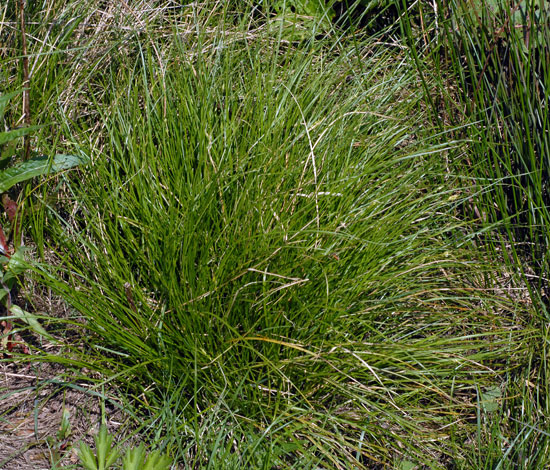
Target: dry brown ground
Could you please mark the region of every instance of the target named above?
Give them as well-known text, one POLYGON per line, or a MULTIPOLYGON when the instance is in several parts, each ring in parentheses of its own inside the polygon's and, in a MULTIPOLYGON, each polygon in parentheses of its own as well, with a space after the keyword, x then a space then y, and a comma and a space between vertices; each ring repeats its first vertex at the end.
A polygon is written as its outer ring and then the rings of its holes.
MULTIPOLYGON (((57 468, 73 468, 78 461, 76 450, 81 440, 93 446, 93 437, 97 432, 102 419, 103 409, 108 428, 116 435, 122 424, 123 416, 115 407, 100 399, 90 388, 89 383, 78 381, 74 374, 78 371, 71 371, 59 364, 34 360, 36 348, 31 344, 37 339, 24 334, 24 339, 29 349, 29 354, 16 353, 10 357, 0 351, 0 470, 37 470, 57 468), (70 431, 67 439, 60 439, 58 435, 64 410, 69 413, 70 431), (55 461, 60 458, 56 466, 55 461)), ((61 300, 53 301, 50 295, 41 295, 33 304, 33 310, 44 312, 59 318, 67 315, 66 307, 61 300)), ((41 348, 51 354, 65 354, 66 345, 60 344, 42 344, 41 348)))

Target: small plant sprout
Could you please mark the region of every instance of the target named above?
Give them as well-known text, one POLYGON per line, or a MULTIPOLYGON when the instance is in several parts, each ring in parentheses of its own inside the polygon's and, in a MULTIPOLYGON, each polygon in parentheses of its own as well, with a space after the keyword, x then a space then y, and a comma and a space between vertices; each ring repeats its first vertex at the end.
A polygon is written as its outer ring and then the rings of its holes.
MULTIPOLYGON (((95 437, 96 451, 95 455, 91 448, 85 443, 80 443, 80 448, 79 455, 82 466, 87 470, 107 470, 111 468, 120 468, 115 466, 121 455, 117 447, 113 445, 113 436, 109 434, 105 425, 101 425, 99 432, 95 437)), ((142 442, 139 446, 130 448, 126 452, 122 460, 122 470, 168 470, 171 466, 172 461, 167 455, 163 454, 156 450, 147 455, 145 447, 142 442)))
POLYGON ((71 428, 70 419, 71 415, 69 409, 64 408, 62 413, 61 424, 55 436, 50 436, 46 439, 50 449, 52 464, 52 469, 56 469, 61 460, 62 457, 68 446, 69 442, 68 440, 71 434, 71 428))
POLYGON ((117 461, 120 456, 120 454, 117 448, 112 446, 113 436, 109 434, 105 425, 102 425, 98 433, 94 439, 96 447, 96 452, 95 454, 89 446, 82 442, 80 445, 79 455, 82 466, 87 470, 104 470, 108 469, 117 461))

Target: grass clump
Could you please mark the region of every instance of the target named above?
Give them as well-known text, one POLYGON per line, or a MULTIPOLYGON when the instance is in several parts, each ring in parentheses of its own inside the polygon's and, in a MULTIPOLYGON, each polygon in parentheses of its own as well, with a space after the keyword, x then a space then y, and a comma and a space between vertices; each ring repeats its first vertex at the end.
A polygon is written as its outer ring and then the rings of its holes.
MULTIPOLYGON (((206 4, 175 12, 165 5, 154 8, 149 29, 143 16, 121 16, 121 28, 98 21, 97 42, 84 34, 78 66, 47 55, 31 83, 61 97, 72 91, 77 100, 61 100, 46 113, 59 124, 60 136, 39 135, 36 142, 47 150, 62 145, 92 160, 78 180, 62 179, 56 203, 42 199, 44 217, 32 219, 37 240, 45 227, 45 252, 59 261, 53 266, 35 264, 36 277, 62 295, 75 311, 70 325, 83 324, 86 333, 61 361, 84 365, 89 372, 78 377, 98 389, 109 385, 142 420, 137 430, 188 468, 408 468, 489 468, 533 448, 534 416, 516 435, 511 413, 526 404, 531 380, 542 381, 541 368, 531 360, 541 336, 529 306, 514 300, 500 284, 504 276, 512 276, 510 265, 498 264, 473 242, 482 231, 459 216, 470 195, 448 160, 470 144, 431 124, 415 63, 397 38, 383 43, 357 34, 352 41, 334 30, 303 26, 298 37, 289 37, 280 22, 206 4), (52 60, 61 79, 53 86, 48 77, 52 60)), ((86 10, 89 19, 99 15, 99 9, 86 10)), ((545 462, 544 449, 531 460, 545 462)), ((438 86, 432 78, 424 78, 424 85, 438 86)))
POLYGON ((162 53, 168 59, 160 72, 153 47, 139 43, 138 59, 131 68, 109 71, 103 86, 113 91, 109 107, 93 109, 102 117, 104 131, 82 142, 89 129, 74 127, 74 146, 92 157, 93 166, 78 184, 68 184, 75 203, 74 218, 51 213, 47 222, 53 243, 50 247, 62 260, 63 284, 45 277, 86 319, 88 350, 100 372, 114 374, 117 383, 138 407, 147 408, 158 437, 192 468, 239 468, 244 465, 290 468, 363 468, 411 461, 437 468, 464 460, 453 449, 464 444, 483 412, 481 396, 488 390, 506 388, 506 376, 520 365, 532 332, 512 302, 491 292, 495 276, 463 235, 468 230, 452 216, 455 190, 445 183, 445 154, 457 143, 437 144, 423 128, 428 118, 420 110, 422 96, 412 63, 399 52, 334 42, 307 42, 290 46, 280 38, 259 34, 252 39, 228 35, 222 23, 213 38, 199 35, 192 43, 175 37, 173 46, 162 53))

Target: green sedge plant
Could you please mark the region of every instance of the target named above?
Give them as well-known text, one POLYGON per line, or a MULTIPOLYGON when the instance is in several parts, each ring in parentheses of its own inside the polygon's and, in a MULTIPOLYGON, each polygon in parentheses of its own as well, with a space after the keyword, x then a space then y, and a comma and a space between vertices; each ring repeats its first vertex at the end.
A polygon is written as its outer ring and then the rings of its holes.
POLYGON ((100 352, 103 369, 155 425, 157 440, 178 440, 178 459, 193 468, 213 468, 209 462, 233 459, 236 468, 247 460, 297 468, 368 468, 380 461, 393 466, 409 460, 435 468, 446 452, 450 432, 458 446, 471 435, 472 405, 478 387, 484 391, 500 385, 504 371, 518 366, 530 328, 515 328, 511 304, 480 287, 492 282, 491 270, 461 236, 468 229, 450 216, 458 193, 445 179, 444 155, 459 143, 435 144, 426 128, 417 76, 401 48, 379 48, 365 41, 358 47, 338 41, 288 43, 284 37, 258 32, 249 40, 220 24, 211 30, 224 33, 187 42, 177 38, 163 52, 166 62, 158 65, 156 49, 138 41, 140 60, 128 67, 109 68, 99 89, 109 91, 107 102, 98 102, 92 112, 101 114, 101 136, 88 127, 75 128, 72 142, 86 154, 95 154, 94 167, 78 184, 66 183, 78 209, 72 222, 53 209, 47 213, 51 247, 66 264, 36 271, 84 317, 89 351, 100 352), (167 412, 166 399, 179 400, 167 412))
MULTIPOLYGON (((464 190, 443 164, 449 153, 464 145, 441 133, 442 145, 435 145, 418 88, 418 78, 400 43, 380 47, 361 37, 354 48, 334 37, 305 44, 265 30, 237 30, 197 18, 196 35, 188 35, 190 23, 174 21, 168 33, 152 21, 135 35, 136 16, 123 14, 132 24, 108 31, 108 60, 73 60, 52 48, 33 72, 33 88, 59 104, 59 90, 70 91, 66 106, 42 106, 40 121, 61 121, 64 143, 94 156, 94 168, 78 182, 65 181, 62 207, 45 207, 48 249, 62 261, 51 269, 48 285, 63 294, 88 331, 80 339, 78 352, 95 364, 114 390, 124 392, 124 405, 139 407, 140 429, 188 469, 291 468, 312 470, 319 468, 489 468, 484 437, 497 417, 502 417, 502 440, 493 442, 496 451, 535 456, 517 437, 508 438, 508 414, 490 409, 512 402, 514 380, 537 337, 527 320, 529 309, 493 292, 498 262, 486 263, 483 254, 467 243, 472 228, 451 216, 464 190), (470 462, 470 444, 475 433, 478 460, 470 462)), ((90 465, 106 465, 113 450, 112 441, 91 455, 90 465)), ((60 11, 51 8, 52 22, 40 21, 42 38, 59 28, 60 11)), ((98 25, 90 51, 101 51, 101 29, 98 25)), ((215 2, 205 2, 209 20, 216 21, 215 2)), ((528 397, 530 381, 544 383, 526 373, 524 396, 528 397)), ((534 413, 524 427, 530 434, 537 423, 534 413)), ((77 45, 86 39, 88 28, 75 35, 77 45)), ((86 29, 95 20, 86 16, 86 29)))

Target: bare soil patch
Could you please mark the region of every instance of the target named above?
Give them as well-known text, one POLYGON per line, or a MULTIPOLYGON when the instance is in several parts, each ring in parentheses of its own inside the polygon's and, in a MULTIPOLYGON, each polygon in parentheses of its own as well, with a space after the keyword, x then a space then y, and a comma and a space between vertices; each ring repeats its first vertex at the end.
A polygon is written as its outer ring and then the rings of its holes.
MULTIPOLYGON (((71 370, 63 364, 41 361, 35 347, 39 343, 41 350, 58 357, 66 356, 67 337, 56 344, 45 344, 42 339, 23 331, 17 339, 24 342, 24 346, 16 345, 12 354, 0 351, 0 470, 37 470, 57 468, 75 468, 78 461, 77 449, 81 440, 93 446, 93 439, 103 418, 112 434, 118 435, 124 417, 122 412, 91 389, 90 384, 78 379, 85 371, 71 370), (61 438, 59 433, 64 411, 68 417, 71 431, 61 438)), ((65 303, 46 292, 38 293, 34 291, 32 307, 19 295, 16 303, 33 312, 46 312, 53 318, 66 318, 69 314, 65 303)), ((74 342, 75 335, 69 334, 74 342)))

